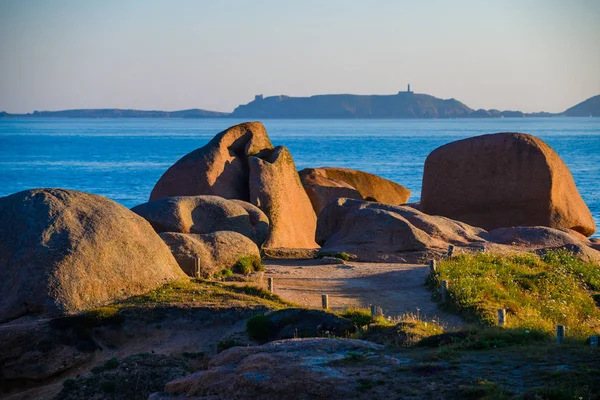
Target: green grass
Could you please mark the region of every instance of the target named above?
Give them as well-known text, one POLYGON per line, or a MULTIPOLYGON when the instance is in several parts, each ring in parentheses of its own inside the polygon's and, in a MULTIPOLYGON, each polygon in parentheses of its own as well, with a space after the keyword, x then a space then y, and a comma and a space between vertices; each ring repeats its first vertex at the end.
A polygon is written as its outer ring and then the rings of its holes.
POLYGON ((435 276, 431 277, 429 283, 432 288, 440 287, 441 280, 449 280, 449 301, 445 307, 458 312, 467 319, 490 326, 497 324, 497 310, 504 307, 507 311, 507 328, 544 332, 552 335, 557 324, 566 325, 568 338, 583 339, 600 332, 600 311, 594 301, 594 294, 600 290, 600 267, 590 262, 584 262, 566 251, 562 250, 549 253, 541 257, 532 254, 510 255, 501 255, 489 253, 463 254, 440 261, 435 276))
POLYGON ((356 308, 348 308, 344 313, 340 314, 343 317, 349 319, 359 328, 363 327, 370 324, 374 322, 372 316, 370 310, 366 309, 356 308))
POLYGON ((264 271, 264 266, 261 261, 260 257, 254 256, 243 256, 238 259, 234 267, 234 271, 241 274, 248 275, 254 272, 264 271))
POLYGON ((227 278, 233 275, 233 274, 232 270, 225 268, 221 270, 215 273, 214 273, 213 277, 216 279, 227 278))

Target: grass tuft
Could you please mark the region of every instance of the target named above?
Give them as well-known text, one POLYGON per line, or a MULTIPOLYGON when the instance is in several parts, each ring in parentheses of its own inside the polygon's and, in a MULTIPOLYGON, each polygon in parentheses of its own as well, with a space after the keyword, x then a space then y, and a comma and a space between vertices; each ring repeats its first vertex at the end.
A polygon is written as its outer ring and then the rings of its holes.
POLYGON ((260 257, 254 256, 243 256, 238 259, 234 267, 234 271, 241 274, 248 275, 254 272, 264 271, 264 266, 261 261, 260 257))

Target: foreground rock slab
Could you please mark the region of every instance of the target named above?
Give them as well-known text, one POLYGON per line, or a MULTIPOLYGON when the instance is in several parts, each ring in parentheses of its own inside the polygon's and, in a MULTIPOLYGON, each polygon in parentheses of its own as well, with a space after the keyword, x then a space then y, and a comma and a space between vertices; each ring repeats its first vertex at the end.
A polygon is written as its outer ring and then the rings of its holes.
POLYGON ((0 321, 12 319, 29 314, 57 315, 78 312, 113 301, 146 292, 162 284, 185 276, 166 246, 147 221, 124 207, 103 197, 76 191, 57 189, 33 189, 0 198, 0 306, 0 321))
POLYGON ((592 215, 580 195, 568 168, 556 153, 543 141, 531 135, 520 133, 498 133, 460 140, 438 148, 428 156, 425 163, 421 199, 422 212, 434 215, 441 215, 489 230, 495 228, 515 226, 542 226, 571 229, 590 237, 597 230, 592 215))
POLYGON ((149 399, 174 399, 181 395, 190 396, 208 396, 212 399, 333 399, 355 397, 355 383, 352 377, 341 373, 330 363, 343 359, 348 353, 373 351, 383 349, 378 345, 363 341, 344 339, 320 339, 296 339, 271 342, 262 346, 252 347, 237 347, 222 352, 210 361, 208 370, 195 373, 183 378, 168 383, 165 387, 165 393, 152 395, 149 399))

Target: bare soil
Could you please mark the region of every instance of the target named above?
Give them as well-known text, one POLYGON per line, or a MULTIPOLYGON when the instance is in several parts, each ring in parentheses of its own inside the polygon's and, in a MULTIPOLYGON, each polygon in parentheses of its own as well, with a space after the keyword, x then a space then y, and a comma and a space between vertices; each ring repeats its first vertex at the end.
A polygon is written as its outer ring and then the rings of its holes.
MULTIPOLYGON (((327 265, 318 260, 270 260, 265 262, 265 278, 274 277, 274 292, 286 300, 307 307, 317 308, 321 306, 322 293, 328 295, 330 308, 335 311, 343 311, 350 307, 368 308, 370 304, 381 307, 386 316, 399 316, 405 313, 417 313, 425 320, 435 320, 449 328, 456 328, 464 324, 460 317, 443 312, 431 298, 431 293, 424 285, 428 270, 428 266, 413 264, 348 262, 347 265, 327 265)), ((266 278, 263 285, 266 289, 266 278)))

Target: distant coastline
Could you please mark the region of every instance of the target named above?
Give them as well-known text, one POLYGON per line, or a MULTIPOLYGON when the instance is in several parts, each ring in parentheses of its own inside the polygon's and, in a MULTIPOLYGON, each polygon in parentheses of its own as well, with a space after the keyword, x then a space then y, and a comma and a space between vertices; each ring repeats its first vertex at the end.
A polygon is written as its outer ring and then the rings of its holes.
POLYGON ((411 92, 410 88, 393 95, 370 95, 330 94, 307 97, 274 96, 266 97, 257 94, 252 102, 236 107, 232 113, 195 109, 172 111, 124 109, 78 109, 55 111, 36 111, 24 114, 12 114, 0 111, 0 118, 233 118, 256 119, 411 119, 490 118, 555 117, 600 117, 600 94, 592 97, 560 113, 539 112, 535 113, 526 113, 519 111, 473 109, 455 99, 441 99, 430 95, 411 92))

